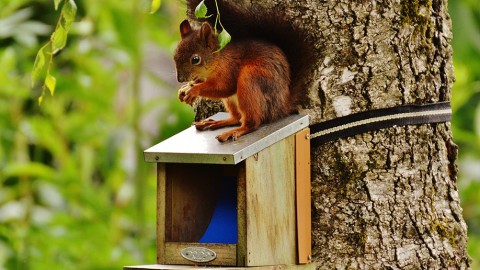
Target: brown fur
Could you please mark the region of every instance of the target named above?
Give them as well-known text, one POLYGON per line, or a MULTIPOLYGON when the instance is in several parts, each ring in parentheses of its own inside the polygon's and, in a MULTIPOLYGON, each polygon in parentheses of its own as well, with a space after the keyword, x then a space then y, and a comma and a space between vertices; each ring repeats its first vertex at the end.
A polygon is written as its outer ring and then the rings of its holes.
POLYGON ((289 91, 290 79, 290 68, 287 60, 281 49, 267 42, 256 40, 242 40, 237 42, 233 41, 220 51, 218 51, 218 42, 211 26, 204 22, 199 30, 192 30, 187 20, 180 25, 182 39, 176 50, 174 58, 176 63, 178 82, 190 82, 190 86, 182 89, 178 92, 180 100, 190 104, 199 96, 213 99, 221 99, 230 114, 230 119, 220 121, 206 120, 194 124, 198 130, 213 129, 240 124, 240 127, 232 129, 217 136, 218 141, 223 142, 231 138, 235 140, 240 136, 256 129, 263 123, 267 123, 288 115, 294 110, 294 103, 289 91), (192 64, 193 55, 201 58, 200 63, 192 64))

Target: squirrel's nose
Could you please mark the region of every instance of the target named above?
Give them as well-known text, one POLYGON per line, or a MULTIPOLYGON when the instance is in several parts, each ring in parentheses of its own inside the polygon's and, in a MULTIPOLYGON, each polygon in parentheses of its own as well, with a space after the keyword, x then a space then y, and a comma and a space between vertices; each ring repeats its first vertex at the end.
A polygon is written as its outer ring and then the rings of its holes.
POLYGON ((185 75, 180 73, 177 71, 177 81, 181 83, 187 81, 186 78, 186 76, 185 75))

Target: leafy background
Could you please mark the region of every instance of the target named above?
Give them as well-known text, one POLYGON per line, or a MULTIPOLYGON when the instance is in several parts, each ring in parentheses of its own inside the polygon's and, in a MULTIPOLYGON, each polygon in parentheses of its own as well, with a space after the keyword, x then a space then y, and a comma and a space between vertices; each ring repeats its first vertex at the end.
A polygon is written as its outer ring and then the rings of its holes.
MULTIPOLYGON (((52 0, 0 0, 0 269, 122 269, 122 266, 155 262, 155 165, 143 163, 142 150, 187 127, 194 117, 191 109, 177 101, 175 75, 171 56, 178 38, 177 27, 184 14, 183 5, 175 1, 164 1, 159 11, 149 16, 150 1, 104 0, 75 1, 78 6, 76 20, 70 29, 67 48, 56 56, 51 72, 57 79, 55 97, 45 96, 42 106, 36 104, 42 90, 41 85, 31 88, 31 72, 36 53, 49 39, 59 16, 52 0)), ((458 182, 465 218, 469 227, 469 253, 473 260, 472 269, 480 269, 480 20, 480 3, 476 0, 451 0, 449 4, 454 28, 454 62, 457 81, 454 86, 452 103, 454 111, 453 126, 455 140, 460 146, 459 166, 460 172, 458 182)))

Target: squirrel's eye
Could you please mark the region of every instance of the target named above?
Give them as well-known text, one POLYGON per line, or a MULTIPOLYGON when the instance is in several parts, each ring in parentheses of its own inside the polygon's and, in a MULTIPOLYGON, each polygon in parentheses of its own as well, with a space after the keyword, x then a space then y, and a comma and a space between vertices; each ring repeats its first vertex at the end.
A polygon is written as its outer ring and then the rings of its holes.
POLYGON ((191 63, 192 65, 196 65, 200 64, 201 60, 201 57, 197 55, 194 55, 191 59, 191 63))

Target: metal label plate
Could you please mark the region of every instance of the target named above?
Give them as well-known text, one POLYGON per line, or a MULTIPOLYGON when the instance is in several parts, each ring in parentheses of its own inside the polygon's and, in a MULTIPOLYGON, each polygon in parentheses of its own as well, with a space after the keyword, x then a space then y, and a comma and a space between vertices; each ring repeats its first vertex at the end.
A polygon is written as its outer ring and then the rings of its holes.
POLYGON ((207 248, 201 247, 188 247, 186 248, 181 250, 180 254, 181 253, 182 257, 190 261, 200 263, 204 263, 212 261, 217 257, 216 253, 214 251, 207 248))

